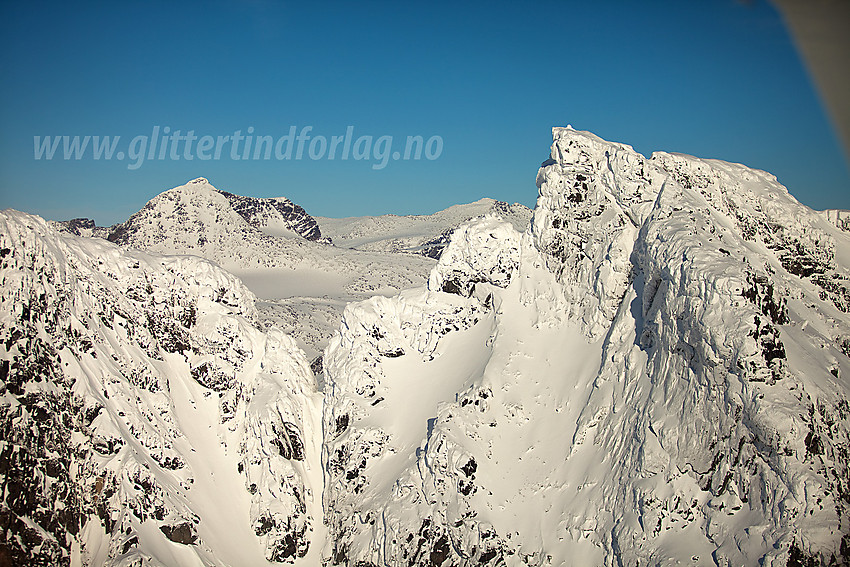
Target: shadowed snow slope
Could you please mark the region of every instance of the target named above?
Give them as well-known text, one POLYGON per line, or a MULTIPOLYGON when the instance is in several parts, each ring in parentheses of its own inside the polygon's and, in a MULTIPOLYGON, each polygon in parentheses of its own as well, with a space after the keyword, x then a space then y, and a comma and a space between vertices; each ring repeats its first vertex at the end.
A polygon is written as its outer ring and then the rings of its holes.
POLYGON ((0 399, 0 465, 4 490, 0 513, 4 527, 0 556, 9 565, 123 565, 249 566, 289 560, 316 552, 308 549, 315 530, 321 528, 320 399, 307 361, 292 339, 276 330, 266 332, 257 327, 253 296, 236 278, 207 261, 187 256, 163 257, 120 248, 105 240, 61 235, 40 218, 10 211, 0 213, 0 277, 3 283, 0 305, 2 392, 0 399))
POLYGON ((531 228, 523 234, 493 216, 458 228, 424 288, 350 305, 325 355, 326 395, 324 414, 325 511, 333 565, 748 565, 825 564, 850 561, 849 381, 850 373, 850 236, 792 198, 773 176, 735 164, 659 152, 648 159, 628 147, 568 128, 555 128, 551 155, 538 172, 539 197, 531 228))

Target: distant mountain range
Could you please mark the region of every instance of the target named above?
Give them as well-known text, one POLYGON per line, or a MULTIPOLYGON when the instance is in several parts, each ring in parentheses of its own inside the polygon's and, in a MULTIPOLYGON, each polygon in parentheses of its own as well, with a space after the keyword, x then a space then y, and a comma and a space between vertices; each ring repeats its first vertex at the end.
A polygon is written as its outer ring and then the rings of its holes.
MULTIPOLYGON (((183 251, 199 249, 204 257, 215 257, 228 264, 230 259, 217 247, 206 246, 209 239, 200 232, 254 234, 291 239, 300 237, 306 240, 366 251, 414 253, 437 259, 447 244, 452 230, 464 222, 489 214, 497 214, 523 231, 531 221, 532 211, 527 207, 484 198, 473 203, 456 205, 429 215, 390 215, 338 218, 312 217, 303 208, 286 198, 258 198, 241 196, 215 189, 205 178, 199 178, 159 194, 125 222, 108 227, 98 227, 92 219, 82 218, 53 222, 55 228, 73 235, 101 237, 120 244, 149 249, 169 247, 183 251), (180 241, 175 233, 188 231, 197 238, 197 244, 190 238, 180 241)), ((223 235, 217 233, 219 243, 223 235)))
POLYGON ((331 238, 335 245, 363 250, 394 252, 411 252, 438 259, 448 243, 453 230, 463 223, 487 215, 497 215, 509 222, 519 231, 525 230, 531 221, 532 210, 518 203, 512 204, 488 198, 484 198, 472 203, 456 205, 430 215, 391 215, 339 218, 315 217, 323 233, 331 238))

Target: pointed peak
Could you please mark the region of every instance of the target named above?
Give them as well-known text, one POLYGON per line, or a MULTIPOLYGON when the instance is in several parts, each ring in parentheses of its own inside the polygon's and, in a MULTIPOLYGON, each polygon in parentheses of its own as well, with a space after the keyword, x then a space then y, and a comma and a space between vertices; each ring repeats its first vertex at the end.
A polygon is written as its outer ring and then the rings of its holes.
POLYGON ((182 193, 186 192, 193 193, 198 192, 205 193, 213 191, 218 191, 205 177, 199 177, 180 185, 165 191, 164 193, 170 193, 175 192, 182 193))

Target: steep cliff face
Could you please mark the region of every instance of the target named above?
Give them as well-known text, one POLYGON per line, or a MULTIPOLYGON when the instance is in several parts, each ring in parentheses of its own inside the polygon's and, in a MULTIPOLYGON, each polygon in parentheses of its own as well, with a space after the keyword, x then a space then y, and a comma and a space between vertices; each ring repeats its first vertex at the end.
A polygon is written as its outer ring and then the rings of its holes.
POLYGON ((821 213, 827 220, 845 232, 850 232, 850 211, 839 209, 829 209, 831 210, 826 210, 821 213))
POLYGON ((555 128, 551 155, 538 172, 539 198, 531 229, 523 235, 492 217, 457 230, 429 280, 428 288, 348 306, 339 335, 326 351, 327 395, 325 413, 326 514, 335 564, 411 565, 522 564, 536 565, 585 564, 825 564, 850 561, 850 535, 848 449, 850 442, 850 318, 847 313, 850 237, 798 202, 770 175, 735 164, 659 152, 648 159, 624 145, 606 142, 588 133, 555 128))
POLYGON ((230 205, 248 224, 265 232, 277 233, 286 232, 294 233, 308 240, 322 240, 321 232, 317 223, 303 208, 284 197, 269 199, 256 198, 240 196, 225 192, 221 192, 226 198, 230 205))
POLYGON ((271 561, 290 562, 307 554, 313 531, 321 522, 318 414, 320 403, 308 362, 290 338, 277 331, 262 331, 255 325, 254 298, 237 279, 207 261, 190 257, 162 257, 119 248, 104 240, 69 237, 58 233, 40 218, 14 212, 0 214, 0 319, 2 387, 0 402, 0 472, 4 492, 0 512, 4 528, 0 557, 14 565, 258 565, 271 561))

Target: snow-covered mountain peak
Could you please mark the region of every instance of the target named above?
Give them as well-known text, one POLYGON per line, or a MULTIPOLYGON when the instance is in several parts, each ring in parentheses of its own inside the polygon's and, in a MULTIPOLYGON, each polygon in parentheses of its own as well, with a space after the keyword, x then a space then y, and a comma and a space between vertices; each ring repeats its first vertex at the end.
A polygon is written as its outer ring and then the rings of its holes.
MULTIPOLYGON (((164 205, 165 212, 173 212, 190 216, 203 216, 200 212, 203 208, 225 210, 229 207, 250 226, 270 236, 277 236, 293 238, 301 237, 307 240, 321 240, 321 232, 315 220, 301 207, 284 197, 268 198, 245 197, 216 189, 207 179, 200 177, 186 184, 167 191, 154 198, 151 202, 154 207, 164 205), (177 211, 170 210, 169 204, 159 204, 160 200, 169 201, 177 201, 181 203, 181 209, 177 211)), ((231 220, 217 216, 215 220, 219 222, 231 220)))
POLYGON ((112 227, 107 238, 114 242, 143 249, 171 253, 190 253, 213 259, 227 265, 270 261, 259 258, 240 262, 238 256, 245 243, 257 242, 258 246, 270 249, 290 247, 286 240, 323 241, 318 224, 303 208, 284 198, 270 199, 241 196, 217 189, 203 177, 161 193, 149 201, 143 208, 124 223, 112 227))
POLYGON ((148 203, 160 204, 165 196, 170 199, 184 199, 188 201, 196 199, 198 205, 203 205, 202 201, 208 199, 214 199, 214 195, 221 192, 215 187, 204 177, 199 177, 188 182, 182 185, 176 186, 160 193, 152 198, 148 203))
MULTIPOLYGON (((629 279, 632 243, 650 213, 662 205, 655 202, 664 187, 670 195, 682 190, 695 193, 697 212, 711 211, 706 222, 717 222, 716 231, 729 231, 775 252, 782 267, 794 274, 806 277, 827 272, 834 267, 834 237, 824 230, 823 218, 794 199, 772 174, 737 164, 673 153, 655 152, 649 160, 627 145, 605 141, 591 133, 555 127, 551 154, 538 173, 539 198, 532 225, 536 245, 546 256, 549 267, 565 286, 574 314, 586 322, 589 334, 594 335, 605 331, 629 279), (588 286, 597 292, 590 297, 583 292, 588 286)), ((840 303, 847 302, 838 291, 835 299, 840 303)), ((679 205, 671 202, 668 206, 674 209, 679 205)))
POLYGON ((591 132, 574 129, 570 124, 565 127, 552 127, 553 142, 551 159, 557 159, 558 154, 562 158, 560 161, 577 165, 584 163, 576 153, 574 158, 567 158, 570 153, 570 147, 578 151, 585 150, 591 155, 600 153, 622 151, 634 153, 633 147, 626 144, 605 140, 591 132))
POLYGON ((618 307, 619 302, 629 282, 631 267, 630 256, 639 227, 650 211, 658 193, 667 176, 656 168, 647 165, 647 160, 628 145, 608 142, 591 133, 567 128, 553 128, 553 142, 549 159, 543 163, 537 175, 538 201, 532 224, 535 246, 545 255, 549 268, 564 285, 568 300, 569 315, 585 322, 588 333, 592 336, 605 332, 618 307))
POLYGON ((629 147, 569 128, 556 128, 550 155, 536 176, 539 196, 531 228, 524 236, 491 217, 460 226, 432 272, 427 289, 348 307, 339 335, 326 350, 327 397, 325 407, 326 502, 334 564, 483 565, 667 565, 825 565, 850 561, 850 469, 847 450, 850 438, 850 238, 789 195, 771 175, 736 164, 660 152, 647 159, 629 147))
POLYGON ((169 207, 168 203, 179 202, 184 206, 193 205, 199 208, 206 207, 223 206, 224 202, 216 197, 222 193, 205 178, 198 178, 191 181, 164 191, 155 196, 146 203, 145 207, 152 209, 160 208, 166 211, 169 207))

